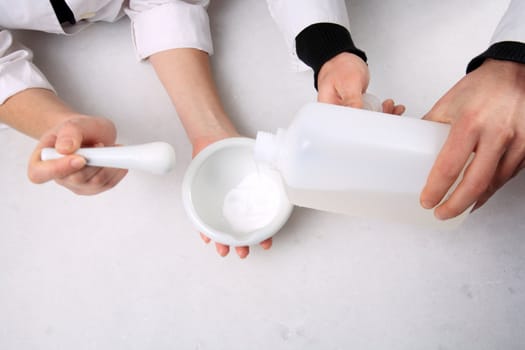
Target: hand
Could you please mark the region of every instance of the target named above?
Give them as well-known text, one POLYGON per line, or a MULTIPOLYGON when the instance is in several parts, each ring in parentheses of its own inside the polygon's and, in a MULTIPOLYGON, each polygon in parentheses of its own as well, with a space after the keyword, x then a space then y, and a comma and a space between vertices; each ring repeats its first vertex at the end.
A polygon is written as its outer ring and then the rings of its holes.
POLYGON ((525 167, 525 65, 507 61, 500 61, 488 59, 480 67, 466 75, 437 102, 424 119, 452 124, 450 133, 435 162, 420 197, 421 205, 429 209, 438 205, 434 212, 435 216, 440 219, 447 219, 457 216, 474 204, 476 208, 480 207, 502 186, 525 167), (459 185, 443 203, 439 204, 459 176, 472 153, 476 153, 468 166, 459 185))
POLYGON ((114 187, 126 174, 128 170, 110 168, 86 167, 86 161, 82 156, 72 154, 82 146, 113 146, 116 138, 116 130, 112 122, 107 119, 77 115, 59 124, 42 136, 30 159, 28 170, 28 176, 32 182, 39 184, 52 180, 80 195, 90 195, 99 193, 114 187), (67 156, 60 159, 44 161, 40 159, 41 150, 46 147, 54 147, 58 152, 67 156))
MULTIPOLYGON (((159 52, 152 55, 149 59, 158 75, 175 106, 180 119, 193 146, 193 156, 197 155, 200 151, 210 144, 225 138, 239 136, 233 124, 224 110, 214 82, 208 54, 204 51, 190 48, 179 48, 159 52), (188 86, 193 87, 188 90, 188 86)), ((229 246, 216 243, 217 252, 222 256, 226 256, 229 252, 229 246)), ((237 254, 243 259, 249 254, 249 247, 236 247, 237 254)), ((271 239, 260 244, 266 249, 271 247, 271 239)), ((209 238, 201 234, 202 239, 207 243, 211 242, 209 238)))
MULTIPOLYGON (((328 61, 322 66, 318 76, 318 101, 321 102, 357 108, 363 108, 362 94, 366 92, 370 79, 368 67, 364 61, 359 57, 351 53, 343 52, 334 57, 328 61)), ((404 105, 396 105, 392 99, 387 99, 382 104, 384 113, 400 115, 405 111, 404 105)))
MULTIPOLYGON (((239 134, 230 132, 226 134, 216 135, 213 137, 205 138, 194 142, 193 149, 193 157, 194 157, 207 146, 222 139, 230 137, 238 137, 239 134)), ((224 258, 230 252, 230 246, 215 242, 215 246, 218 254, 224 258)), ((246 258, 249 253, 249 246, 243 246, 239 247, 235 247, 236 252, 238 256, 242 259, 246 258)), ((260 243, 261 247, 264 249, 270 249, 272 245, 272 237, 260 243)), ((201 239, 207 244, 212 240, 200 232, 201 239)))

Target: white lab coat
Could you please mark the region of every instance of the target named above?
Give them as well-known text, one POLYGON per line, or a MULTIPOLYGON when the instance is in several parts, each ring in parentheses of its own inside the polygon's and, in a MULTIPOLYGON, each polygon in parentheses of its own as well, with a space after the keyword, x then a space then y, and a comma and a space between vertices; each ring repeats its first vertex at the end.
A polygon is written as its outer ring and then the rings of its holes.
MULTIPOLYGON (((78 23, 74 25, 67 24, 63 26, 59 23, 49 1, 19 0, 0 0, 0 104, 16 93, 25 89, 35 87, 53 89, 50 83, 32 62, 32 51, 14 40, 8 29, 28 29, 67 35, 73 34, 98 21, 114 22, 127 14, 131 20, 133 42, 138 58, 143 59, 157 52, 174 48, 188 47, 200 49, 212 54, 213 49, 207 13, 208 0, 71 0, 67 1, 78 23)), ((306 27, 313 23, 326 22, 339 24, 350 30, 345 0, 267 0, 270 12, 283 35, 293 59, 294 68, 299 70, 307 67, 296 58, 295 45, 295 37, 306 27)), ((525 0, 513 0, 499 25, 492 39, 492 43, 506 40, 525 42, 525 0)))
MULTIPOLYGON (((71 35, 98 21, 114 22, 127 14, 131 20, 133 42, 138 58, 143 59, 157 52, 169 49, 185 47, 196 48, 212 54, 213 48, 206 8, 209 0, 68 0, 67 2, 78 23, 74 25, 60 25, 49 1, 19 0, 0 0, 0 104, 19 91, 33 87, 53 89, 50 83, 32 62, 32 51, 14 40, 8 29, 27 29, 67 35, 71 35)), ((318 22, 332 22, 348 27, 348 19, 344 0, 267 0, 270 10, 283 34, 289 47, 291 55, 295 55, 294 38, 307 25, 318 22)), ((302 64, 295 58, 294 65, 299 69, 302 64)))

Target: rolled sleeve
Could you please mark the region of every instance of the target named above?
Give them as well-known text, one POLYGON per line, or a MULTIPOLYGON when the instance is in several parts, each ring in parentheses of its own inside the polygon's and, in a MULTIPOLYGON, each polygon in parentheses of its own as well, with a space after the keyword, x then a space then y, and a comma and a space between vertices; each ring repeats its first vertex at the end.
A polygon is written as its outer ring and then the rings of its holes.
POLYGON ((42 73, 32 62, 33 55, 31 50, 16 42, 13 38, 12 33, 6 30, 0 30, 0 104, 2 104, 10 97, 21 91, 31 88, 42 88, 54 91, 54 89, 42 73))
POLYGON ((295 44, 295 40, 298 34, 306 28, 313 24, 320 23, 333 23, 344 27, 349 30, 349 25, 348 14, 344 0, 326 0, 322 1, 316 0, 267 0, 269 10, 273 18, 285 39, 289 52, 292 57, 291 61, 293 69, 298 71, 308 69, 308 67, 298 59, 295 44))
POLYGON ((132 22, 132 31, 135 48, 139 58, 144 59, 155 53, 176 48, 195 48, 213 54, 213 49, 208 15, 206 9, 207 1, 179 1, 131 1, 126 11, 132 22))
POLYGON ((485 51, 471 60, 468 65, 466 72, 468 73, 476 69, 482 65, 485 60, 489 58, 493 59, 511 61, 525 64, 525 22, 523 19, 525 15, 525 0, 512 0, 507 10, 498 25, 490 42, 489 48, 485 51))
POLYGON ((490 44, 507 41, 520 42, 525 43, 525 0, 512 0, 508 8, 497 27, 491 40, 490 44))

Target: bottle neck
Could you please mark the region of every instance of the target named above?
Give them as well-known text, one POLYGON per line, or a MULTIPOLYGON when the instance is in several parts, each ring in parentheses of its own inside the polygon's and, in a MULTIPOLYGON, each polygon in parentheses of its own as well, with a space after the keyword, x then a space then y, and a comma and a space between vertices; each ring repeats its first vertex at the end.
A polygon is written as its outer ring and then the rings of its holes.
POLYGON ((278 129, 276 134, 265 132, 258 132, 256 137, 254 149, 254 158, 257 163, 264 163, 276 168, 279 155, 282 149, 286 130, 282 128, 278 129))

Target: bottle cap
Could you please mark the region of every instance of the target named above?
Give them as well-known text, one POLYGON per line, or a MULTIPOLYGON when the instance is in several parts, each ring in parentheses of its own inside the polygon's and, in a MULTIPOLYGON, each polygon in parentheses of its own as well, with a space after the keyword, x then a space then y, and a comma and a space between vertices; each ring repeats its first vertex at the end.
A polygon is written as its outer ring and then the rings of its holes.
POLYGON ((382 106, 381 100, 376 96, 372 94, 368 93, 364 93, 362 96, 363 100, 363 109, 372 111, 381 112, 383 111, 382 106))

